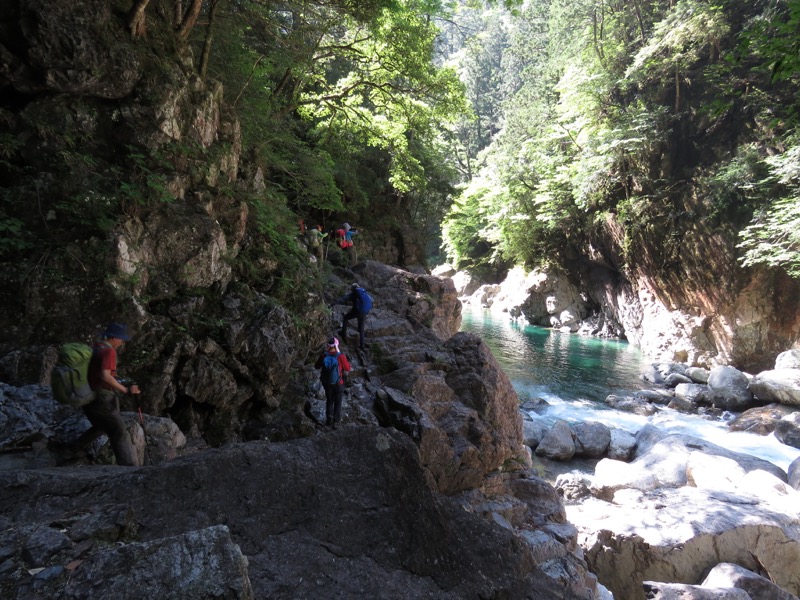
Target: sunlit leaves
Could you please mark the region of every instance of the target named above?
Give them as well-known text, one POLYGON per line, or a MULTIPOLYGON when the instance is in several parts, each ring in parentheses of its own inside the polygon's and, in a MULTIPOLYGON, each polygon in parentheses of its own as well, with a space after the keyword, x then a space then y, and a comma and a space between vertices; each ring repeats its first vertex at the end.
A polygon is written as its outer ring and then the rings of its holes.
POLYGON ((719 51, 720 41, 728 35, 729 27, 720 7, 702 1, 692 0, 680 0, 668 14, 665 19, 656 24, 647 44, 636 54, 626 74, 627 77, 640 76, 658 76, 684 70, 701 59, 701 53, 719 51))
POLYGON ((786 187, 786 194, 773 202, 756 214, 751 224, 740 233, 740 243, 738 247, 745 251, 741 261, 744 266, 763 265, 782 268, 793 277, 800 278, 800 145, 794 145, 782 154, 769 158, 765 161, 770 167, 776 182, 786 187))

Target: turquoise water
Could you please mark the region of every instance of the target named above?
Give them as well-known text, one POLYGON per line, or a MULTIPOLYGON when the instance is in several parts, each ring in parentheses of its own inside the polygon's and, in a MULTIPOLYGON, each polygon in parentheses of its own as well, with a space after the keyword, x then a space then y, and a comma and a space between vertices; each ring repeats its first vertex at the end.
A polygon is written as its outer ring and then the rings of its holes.
POLYGON ((637 348, 627 343, 562 333, 539 327, 524 326, 511 322, 506 315, 491 316, 490 312, 464 308, 462 330, 478 334, 490 348, 521 397, 542 398, 549 404, 545 410, 537 409, 537 418, 577 421, 598 421, 634 434, 647 423, 669 433, 692 435, 729 449, 769 460, 785 470, 792 461, 800 456, 800 450, 780 443, 775 436, 761 436, 749 433, 728 431, 725 419, 710 420, 694 414, 685 414, 661 406, 655 415, 642 416, 610 409, 603 401, 610 394, 627 395, 646 386, 639 378, 642 368, 650 362, 637 348))
POLYGON ((578 400, 602 403, 609 394, 629 394, 643 386, 639 377, 646 360, 637 348, 625 342, 608 340, 560 332, 540 327, 519 325, 501 317, 492 318, 488 311, 464 310, 462 330, 478 334, 491 349, 519 393, 547 399, 578 400))

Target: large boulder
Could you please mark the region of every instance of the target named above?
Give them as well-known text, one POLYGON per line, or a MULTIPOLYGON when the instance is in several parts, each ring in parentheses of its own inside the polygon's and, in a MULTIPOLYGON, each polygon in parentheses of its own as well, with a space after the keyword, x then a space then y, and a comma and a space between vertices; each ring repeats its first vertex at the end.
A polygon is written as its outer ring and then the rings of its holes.
POLYGON ((755 572, 744 568, 737 564, 725 563, 715 566, 701 584, 705 587, 729 588, 743 590, 754 600, 797 600, 797 596, 782 589, 770 580, 755 572))
POLYGON ((782 418, 791 413, 793 409, 779 404, 771 404, 761 407, 755 407, 747 410, 742 413, 729 422, 728 426, 731 431, 744 431, 761 435, 768 435, 774 430, 776 425, 782 418))
POLYGON ((749 391, 760 400, 767 402, 777 402, 788 405, 800 406, 800 367, 791 369, 777 369, 758 373, 749 384, 749 391))
POLYGON ((774 367, 775 370, 790 369, 800 369, 800 349, 792 349, 781 353, 777 356, 774 367))
POLYGON ((563 461, 571 459, 576 454, 575 434, 566 421, 558 420, 547 433, 541 441, 535 451, 538 456, 542 456, 550 459, 563 461))
POLYGON ((745 374, 731 366, 718 366, 711 369, 708 381, 708 401, 723 410, 742 411, 749 407, 753 399, 753 394, 748 388, 749 380, 745 374))
MULTIPOLYGON (((177 459, 158 466, 139 469, 32 470, 0 473, 4 571, 0 595, 14 599, 18 590, 35 588, 37 598, 78 598, 90 580, 95 589, 110 590, 109 597, 248 598, 246 576, 255 598, 323 597, 335 590, 335 597, 422 597, 448 600, 497 596, 546 600, 578 597, 543 572, 534 556, 536 548, 507 529, 462 508, 460 504, 430 491, 413 442, 405 434, 373 427, 347 426, 333 433, 287 443, 250 442, 177 459), (41 533, 35 546, 30 540, 30 527, 52 529, 41 533), (174 583, 182 582, 197 594, 181 596, 174 583), (107 518, 80 521, 99 510, 107 518), (75 594, 64 596, 65 585, 74 585, 75 594)), ((560 512, 550 490, 550 511, 560 512)))
POLYGON ((727 460, 726 465, 738 465, 742 475, 752 471, 761 470, 772 474, 781 481, 786 482, 786 474, 777 466, 765 460, 739 453, 734 452, 698 438, 677 434, 664 435, 651 426, 645 426, 637 435, 636 455, 633 461, 628 463, 603 458, 595 467, 594 488, 598 497, 609 498, 619 489, 630 488, 644 491, 670 487, 681 487, 689 484, 690 461, 716 456, 727 460))
POLYGON ((595 500, 567 508, 568 520, 578 527, 587 561, 601 583, 610 589, 616 598, 644 600, 646 596, 641 585, 644 581, 699 582, 714 565, 725 562, 735 563, 754 571, 764 568, 778 586, 795 595, 800 589, 800 574, 795 567, 800 557, 800 520, 797 515, 778 510, 768 502, 745 494, 728 494, 721 491, 682 487, 653 489, 649 491, 622 490, 614 495, 613 503, 595 500))

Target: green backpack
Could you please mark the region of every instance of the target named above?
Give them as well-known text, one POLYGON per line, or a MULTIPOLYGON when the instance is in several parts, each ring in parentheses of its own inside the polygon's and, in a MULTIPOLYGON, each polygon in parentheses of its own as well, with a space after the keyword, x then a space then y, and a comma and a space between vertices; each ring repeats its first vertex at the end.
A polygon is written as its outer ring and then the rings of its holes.
POLYGON ((59 349, 58 360, 51 373, 51 385, 53 396, 58 402, 75 407, 82 407, 93 401, 95 396, 88 383, 88 370, 93 352, 92 348, 82 343, 66 343, 59 349))

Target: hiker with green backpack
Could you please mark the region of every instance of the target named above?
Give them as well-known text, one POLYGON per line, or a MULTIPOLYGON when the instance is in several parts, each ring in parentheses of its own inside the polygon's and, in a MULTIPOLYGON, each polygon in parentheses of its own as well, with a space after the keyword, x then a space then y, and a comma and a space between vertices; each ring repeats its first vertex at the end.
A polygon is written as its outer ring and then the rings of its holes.
POLYGON ((83 344, 72 343, 62 346, 59 356, 59 361, 53 370, 51 378, 51 386, 55 399, 62 403, 81 408, 92 425, 71 447, 84 448, 102 434, 108 435, 118 466, 137 466, 137 458, 125 424, 120 414, 118 394, 135 395, 141 392, 136 384, 126 385, 117 380, 117 350, 130 339, 126 324, 110 323, 91 349, 83 344))
POLYGON ((335 429, 341 417, 341 408, 344 385, 344 374, 351 372, 351 364, 345 355, 339 351, 339 341, 333 337, 328 340, 325 352, 316 360, 315 367, 320 369, 320 377, 326 396, 326 425, 335 429))

